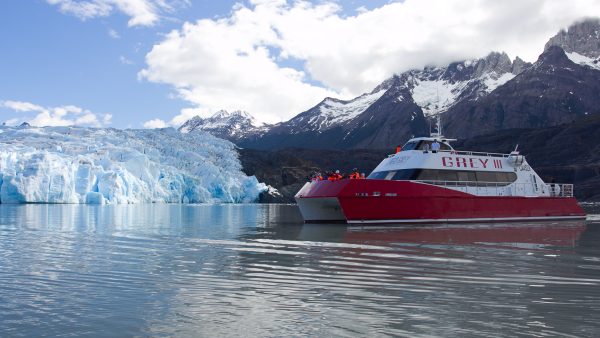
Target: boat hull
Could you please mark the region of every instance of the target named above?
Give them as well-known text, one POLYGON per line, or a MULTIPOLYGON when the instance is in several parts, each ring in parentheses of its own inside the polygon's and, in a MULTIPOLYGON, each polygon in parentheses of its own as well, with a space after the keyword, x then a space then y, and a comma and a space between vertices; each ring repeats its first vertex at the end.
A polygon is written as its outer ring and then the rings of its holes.
POLYGON ((433 185, 409 181, 359 180, 342 180, 340 181, 315 181, 307 184, 296 194, 296 200, 306 222, 344 222, 358 224, 385 223, 417 223, 510 221, 564 219, 585 219, 585 213, 574 198, 538 196, 534 197, 516 196, 479 196, 433 185))

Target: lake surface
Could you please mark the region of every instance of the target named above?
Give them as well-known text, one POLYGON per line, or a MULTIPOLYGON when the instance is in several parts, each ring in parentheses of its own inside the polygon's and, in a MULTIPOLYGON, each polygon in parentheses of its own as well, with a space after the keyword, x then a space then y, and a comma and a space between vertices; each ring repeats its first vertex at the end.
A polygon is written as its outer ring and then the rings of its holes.
POLYGON ((600 204, 587 204, 588 221, 568 222, 456 225, 405 227, 349 227, 342 225, 303 225, 296 206, 287 205, 128 205, 106 206, 64 205, 0 205, 0 337, 72 336, 76 337, 129 336, 258 336, 262 337, 303 336, 456 336, 551 336, 600 337, 600 204))

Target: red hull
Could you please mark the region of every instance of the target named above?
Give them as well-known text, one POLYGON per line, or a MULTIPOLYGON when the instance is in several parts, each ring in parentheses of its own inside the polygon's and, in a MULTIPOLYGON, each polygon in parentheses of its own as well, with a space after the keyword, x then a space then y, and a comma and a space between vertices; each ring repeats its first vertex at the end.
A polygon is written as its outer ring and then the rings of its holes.
POLYGON ((585 218, 585 213, 574 198, 554 197, 485 196, 478 196, 423 183, 404 181, 374 180, 343 180, 339 181, 317 181, 307 185, 295 196, 306 222, 335 221, 345 221, 349 223, 380 223, 492 221, 567 219, 585 218), (327 200, 331 206, 331 200, 336 200, 339 206, 338 219, 332 219, 331 212, 325 217, 318 217, 323 213, 316 207, 321 199, 327 200))

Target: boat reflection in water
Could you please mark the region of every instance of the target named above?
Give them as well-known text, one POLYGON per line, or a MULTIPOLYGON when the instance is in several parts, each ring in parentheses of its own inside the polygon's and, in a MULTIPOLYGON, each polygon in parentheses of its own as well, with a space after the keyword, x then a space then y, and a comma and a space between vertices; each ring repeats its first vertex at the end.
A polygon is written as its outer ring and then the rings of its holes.
POLYGON ((586 229, 586 220, 573 220, 542 223, 537 222, 472 224, 420 225, 411 226, 407 225, 369 226, 345 226, 326 224, 305 224, 302 229, 300 237, 305 240, 312 238, 316 240, 323 238, 323 234, 327 233, 331 236, 337 234, 340 241, 348 243, 387 242, 426 244, 457 244, 464 245, 475 244, 479 245, 488 244, 501 244, 507 246, 528 248, 532 245, 574 247, 582 234, 586 229))

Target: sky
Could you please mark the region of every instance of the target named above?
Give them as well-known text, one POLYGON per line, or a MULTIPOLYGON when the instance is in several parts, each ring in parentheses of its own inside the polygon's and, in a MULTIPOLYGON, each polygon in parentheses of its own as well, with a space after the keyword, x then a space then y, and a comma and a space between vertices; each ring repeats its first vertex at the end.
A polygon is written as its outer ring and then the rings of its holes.
POLYGON ((305 1, 265 0, 8 0, 0 2, 0 122, 15 126, 24 122, 39 126, 75 125, 96 127, 137 128, 176 127, 195 115, 206 117, 222 109, 247 111, 260 121, 274 123, 286 120, 312 107, 327 97, 350 99, 371 90, 392 74, 429 65, 444 65, 454 61, 483 57, 492 51, 506 51, 511 58, 518 56, 527 61, 535 61, 549 38, 561 29, 587 17, 600 17, 600 0, 403 0, 327 0, 305 1))

